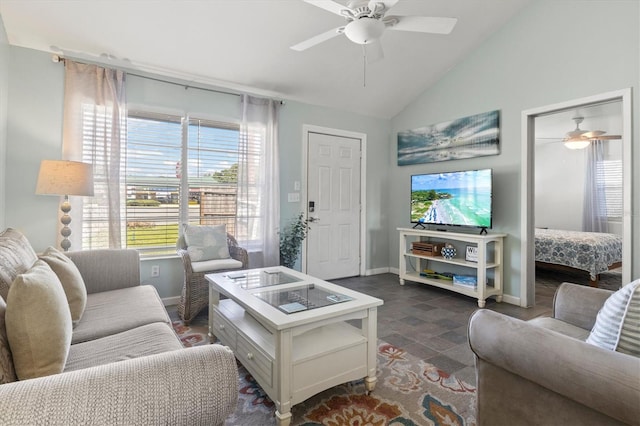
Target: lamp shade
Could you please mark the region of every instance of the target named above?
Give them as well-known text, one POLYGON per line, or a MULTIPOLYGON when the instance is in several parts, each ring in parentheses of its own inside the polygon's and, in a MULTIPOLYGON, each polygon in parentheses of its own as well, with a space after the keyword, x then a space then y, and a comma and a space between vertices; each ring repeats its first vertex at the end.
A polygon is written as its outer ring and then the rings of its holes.
POLYGON ((93 172, 93 168, 91 164, 81 162, 60 160, 44 160, 41 162, 36 189, 36 194, 49 195, 67 195, 90 196, 94 196, 93 172))

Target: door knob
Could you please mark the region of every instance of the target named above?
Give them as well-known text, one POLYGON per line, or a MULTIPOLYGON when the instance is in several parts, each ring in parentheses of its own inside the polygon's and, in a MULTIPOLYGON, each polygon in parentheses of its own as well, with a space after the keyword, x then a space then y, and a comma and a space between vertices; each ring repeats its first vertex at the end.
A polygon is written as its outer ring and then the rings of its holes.
POLYGON ((308 222, 316 222, 320 221, 320 218, 314 217, 309 217, 308 220, 308 222))

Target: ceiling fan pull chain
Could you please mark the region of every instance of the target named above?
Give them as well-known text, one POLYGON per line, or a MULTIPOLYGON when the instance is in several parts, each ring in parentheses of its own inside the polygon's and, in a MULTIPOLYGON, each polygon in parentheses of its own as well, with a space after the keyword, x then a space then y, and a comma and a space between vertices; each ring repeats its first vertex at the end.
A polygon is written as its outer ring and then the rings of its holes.
POLYGON ((366 50, 366 45, 364 44, 362 45, 363 55, 363 87, 366 87, 366 67, 367 63, 366 50))

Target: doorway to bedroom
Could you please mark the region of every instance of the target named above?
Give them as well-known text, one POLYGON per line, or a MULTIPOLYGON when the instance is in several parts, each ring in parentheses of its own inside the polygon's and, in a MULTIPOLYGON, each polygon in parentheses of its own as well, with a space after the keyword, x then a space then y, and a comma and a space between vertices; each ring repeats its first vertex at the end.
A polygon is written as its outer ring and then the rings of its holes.
POLYGON ((535 305, 536 285, 553 285, 553 280, 568 281, 616 289, 630 277, 630 218, 625 213, 630 206, 631 183, 630 178, 630 90, 622 90, 552 105, 523 112, 523 158, 522 183, 523 271, 527 275, 521 290, 521 306, 535 305))

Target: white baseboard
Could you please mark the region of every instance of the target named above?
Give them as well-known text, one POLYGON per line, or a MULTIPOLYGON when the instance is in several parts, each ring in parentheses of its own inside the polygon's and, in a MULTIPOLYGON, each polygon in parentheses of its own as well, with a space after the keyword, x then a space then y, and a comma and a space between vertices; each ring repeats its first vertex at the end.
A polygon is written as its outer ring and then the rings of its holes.
POLYGON ((514 305, 519 306, 520 306, 521 301, 520 297, 513 296, 511 295, 503 294, 503 302, 514 305))
POLYGON ((174 296, 172 297, 162 298, 162 303, 163 301, 164 306, 171 306, 179 304, 180 296, 174 296))
POLYGON ((390 272, 388 267, 386 268, 382 268, 370 269, 365 271, 365 276, 376 275, 390 272))

